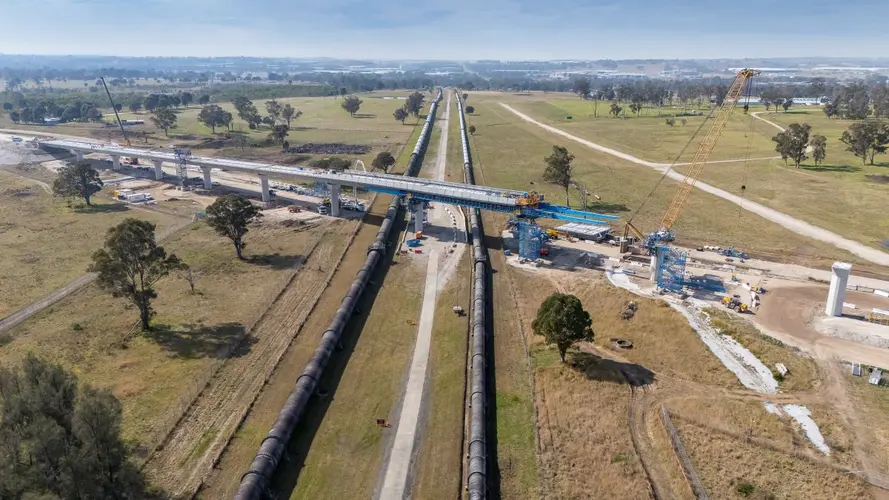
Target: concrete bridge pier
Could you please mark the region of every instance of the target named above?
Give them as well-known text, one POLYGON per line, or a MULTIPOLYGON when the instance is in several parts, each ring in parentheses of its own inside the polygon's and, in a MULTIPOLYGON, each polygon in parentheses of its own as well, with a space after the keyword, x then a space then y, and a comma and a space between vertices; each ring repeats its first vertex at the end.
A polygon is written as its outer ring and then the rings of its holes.
POLYGON ((330 193, 330 214, 335 217, 340 217, 340 193, 341 187, 339 184, 329 183, 330 193))
POLYGON ((201 167, 203 175, 203 187, 208 190, 212 189, 211 167, 201 167))
POLYGON ((264 174, 258 174, 260 182, 260 187, 261 197, 262 201, 266 203, 270 201, 269 187, 268 176, 264 174))
POLYGON ((843 305, 846 288, 851 271, 851 264, 839 262, 835 262, 832 266, 832 276, 827 297, 825 314, 829 316, 842 316, 843 310, 843 305))
POLYGON ((153 160, 154 167, 154 171, 156 180, 160 180, 163 179, 164 174, 162 169, 163 161, 161 160, 153 160))
POLYGON ((114 171, 120 170, 121 167, 120 162, 120 156, 118 155, 110 155, 112 160, 112 167, 114 171))
POLYGON ((427 203, 420 201, 415 201, 411 203, 411 208, 413 213, 414 221, 414 232, 422 232, 424 228, 423 221, 424 223, 424 210, 427 203))
POLYGON ((69 150, 70 153, 75 156, 76 163, 77 162, 82 162, 84 158, 84 156, 83 152, 74 150, 69 150))

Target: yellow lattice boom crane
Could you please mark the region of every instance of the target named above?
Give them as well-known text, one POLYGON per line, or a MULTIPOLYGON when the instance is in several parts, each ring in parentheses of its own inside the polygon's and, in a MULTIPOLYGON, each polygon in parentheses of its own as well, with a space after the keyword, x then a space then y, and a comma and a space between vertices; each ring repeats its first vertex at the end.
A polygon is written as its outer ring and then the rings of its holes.
MULTIPOLYGON (((698 179, 704 167, 711 155, 727 124, 733 110, 742 97, 749 88, 752 78, 761 72, 750 69, 744 69, 737 74, 720 106, 711 115, 712 121, 691 162, 686 173, 662 219, 660 229, 646 237, 643 233, 632 224, 632 218, 627 222, 624 232, 625 238, 631 232, 644 242, 646 247, 652 248, 659 241, 673 241, 672 227, 678 218, 698 179)), ((745 101, 743 110, 747 113, 748 105, 745 101)))

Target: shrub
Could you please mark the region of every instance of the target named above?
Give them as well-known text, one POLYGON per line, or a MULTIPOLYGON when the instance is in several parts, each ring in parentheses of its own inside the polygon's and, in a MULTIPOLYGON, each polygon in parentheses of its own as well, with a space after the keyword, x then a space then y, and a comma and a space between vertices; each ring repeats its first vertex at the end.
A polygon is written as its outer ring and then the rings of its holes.
POLYGON ((737 493, 743 497, 747 497, 751 495, 755 490, 755 486, 751 483, 747 481, 741 481, 736 488, 737 493))

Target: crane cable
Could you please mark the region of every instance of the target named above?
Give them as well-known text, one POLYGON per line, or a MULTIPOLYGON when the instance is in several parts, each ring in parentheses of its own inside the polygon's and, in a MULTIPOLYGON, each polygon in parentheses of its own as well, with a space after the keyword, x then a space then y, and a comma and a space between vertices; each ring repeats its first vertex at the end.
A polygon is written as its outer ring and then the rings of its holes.
MULTIPOLYGON (((741 190, 742 203, 745 199, 749 169, 749 164, 752 147, 752 143, 756 128, 756 118, 749 116, 751 120, 745 156, 741 190)), ((746 84, 745 100, 744 109, 746 114, 749 109, 749 104, 752 91, 752 84, 753 80, 751 77, 746 84)), ((736 230, 740 229, 741 219, 743 207, 741 202, 738 207, 736 230)))
POLYGON ((715 106, 709 113, 694 132, 688 141, 667 169, 665 170, 660 178, 643 200, 639 207, 635 210, 627 222, 631 223, 650 199, 655 191, 674 168, 679 160, 685 153, 688 148, 695 140, 704 126, 720 106, 715 106))

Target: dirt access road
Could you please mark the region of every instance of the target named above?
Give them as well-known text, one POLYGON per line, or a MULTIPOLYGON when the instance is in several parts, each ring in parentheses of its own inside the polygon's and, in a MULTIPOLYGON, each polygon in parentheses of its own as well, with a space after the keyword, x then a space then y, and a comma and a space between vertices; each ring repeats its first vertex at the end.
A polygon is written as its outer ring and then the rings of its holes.
MULTIPOLYGON (((703 182, 697 181, 694 187, 731 202, 746 210, 778 224, 800 235, 809 237, 832 245, 836 247, 850 252, 872 263, 884 266, 889 266, 889 254, 848 239, 836 234, 757 203, 742 198, 703 182)), ((620 151, 615 150, 570 134, 557 128, 540 122, 504 103, 499 104, 517 116, 524 121, 538 126, 552 133, 566 138, 598 151, 627 161, 652 168, 660 172, 666 172, 668 177, 679 182, 683 181, 685 177, 683 174, 670 170, 670 164, 650 162, 620 151)))

